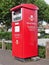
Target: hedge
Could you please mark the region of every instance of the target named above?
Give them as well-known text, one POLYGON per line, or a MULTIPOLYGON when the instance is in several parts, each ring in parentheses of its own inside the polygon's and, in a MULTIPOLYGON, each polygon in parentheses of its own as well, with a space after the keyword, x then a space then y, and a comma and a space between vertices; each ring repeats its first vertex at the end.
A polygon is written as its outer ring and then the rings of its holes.
POLYGON ((10 39, 12 39, 12 35, 11 32, 0 32, 0 39, 12 40, 10 39))
POLYGON ((40 58, 45 58, 45 55, 46 51, 45 47, 41 46, 39 46, 38 49, 38 53, 40 58))

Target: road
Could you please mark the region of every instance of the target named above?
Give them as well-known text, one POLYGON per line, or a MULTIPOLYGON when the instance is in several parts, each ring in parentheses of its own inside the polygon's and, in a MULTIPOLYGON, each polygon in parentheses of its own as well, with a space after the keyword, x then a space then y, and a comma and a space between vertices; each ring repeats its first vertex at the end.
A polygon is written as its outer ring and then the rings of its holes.
POLYGON ((24 62, 21 62, 15 59, 12 55, 11 51, 9 50, 0 50, 0 65, 49 65, 49 59, 41 59, 37 61, 24 62))

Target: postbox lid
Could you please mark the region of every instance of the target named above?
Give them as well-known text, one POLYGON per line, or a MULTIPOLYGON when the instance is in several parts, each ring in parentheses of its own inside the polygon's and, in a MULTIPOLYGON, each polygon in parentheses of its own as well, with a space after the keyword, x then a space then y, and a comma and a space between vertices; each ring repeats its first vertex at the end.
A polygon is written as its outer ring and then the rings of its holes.
POLYGON ((22 4, 17 6, 16 6, 10 9, 10 11, 12 11, 16 10, 20 8, 25 8, 34 9, 38 10, 39 9, 36 5, 32 4, 22 4))

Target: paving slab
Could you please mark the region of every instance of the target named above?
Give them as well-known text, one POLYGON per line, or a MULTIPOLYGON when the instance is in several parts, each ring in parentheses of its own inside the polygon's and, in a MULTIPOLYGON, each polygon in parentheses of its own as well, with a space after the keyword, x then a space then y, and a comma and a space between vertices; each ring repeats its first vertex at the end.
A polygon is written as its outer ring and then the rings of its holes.
POLYGON ((37 61, 33 61, 25 62, 21 62, 15 59, 12 55, 11 51, 9 50, 0 50, 0 65, 49 65, 49 59, 41 59, 37 61))

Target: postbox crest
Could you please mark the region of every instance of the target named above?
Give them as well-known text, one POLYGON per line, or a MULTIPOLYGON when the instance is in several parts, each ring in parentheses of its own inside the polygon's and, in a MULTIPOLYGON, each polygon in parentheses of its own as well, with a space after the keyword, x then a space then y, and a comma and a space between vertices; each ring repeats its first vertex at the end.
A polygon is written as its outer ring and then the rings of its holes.
POLYGON ((29 19, 31 20, 29 21, 34 21, 34 16, 32 15, 30 15, 29 19))

